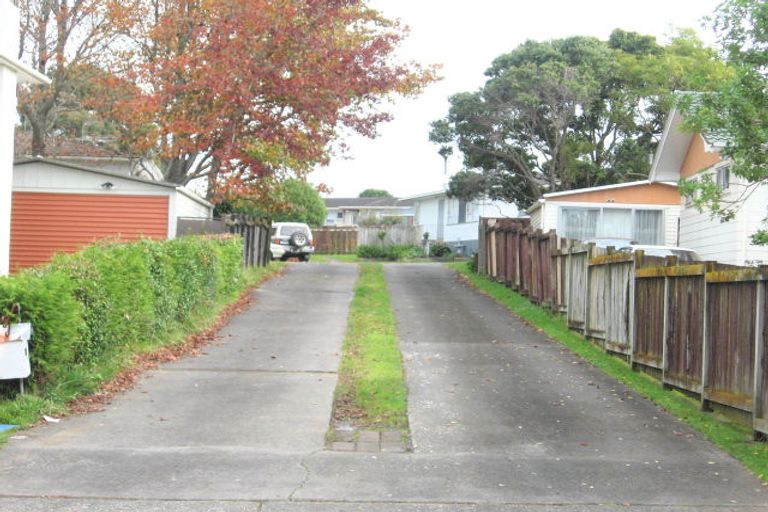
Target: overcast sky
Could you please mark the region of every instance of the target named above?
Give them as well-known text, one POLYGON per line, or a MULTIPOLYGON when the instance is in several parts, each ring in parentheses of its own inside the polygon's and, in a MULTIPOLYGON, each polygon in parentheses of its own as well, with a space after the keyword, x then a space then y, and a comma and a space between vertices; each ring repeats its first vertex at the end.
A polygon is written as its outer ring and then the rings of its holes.
MULTIPOLYGON (((458 92, 477 90, 483 83, 485 70, 496 56, 509 51, 528 39, 543 40, 578 35, 592 35, 605 40, 615 27, 654 35, 662 42, 679 27, 696 28, 705 41, 713 41, 711 33, 702 26, 701 19, 713 12, 720 0, 461 0, 372 0, 370 4, 391 18, 397 18, 410 27, 411 33, 401 50, 401 57, 427 63, 441 63, 444 80, 432 85, 418 99, 397 101, 390 110, 395 115, 393 121, 380 126, 379 137, 373 140, 355 136, 345 139, 350 148, 347 159, 335 159, 331 164, 312 173, 308 180, 316 184, 324 183, 332 189, 331 197, 355 197, 365 188, 383 188, 400 197, 443 189, 447 179, 443 171, 443 160, 437 153, 438 147, 428 141, 429 123, 447 114, 449 96, 458 92)), ((461 155, 455 153, 449 160, 449 175, 461 169, 461 155)))

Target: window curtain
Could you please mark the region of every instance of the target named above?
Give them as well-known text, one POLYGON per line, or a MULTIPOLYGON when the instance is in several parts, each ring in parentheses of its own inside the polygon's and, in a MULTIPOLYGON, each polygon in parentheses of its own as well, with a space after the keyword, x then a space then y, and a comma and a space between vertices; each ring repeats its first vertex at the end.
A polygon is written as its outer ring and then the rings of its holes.
POLYGON ((632 239, 633 230, 632 219, 632 209, 624 209, 604 208, 603 214, 598 233, 598 237, 612 238, 632 239))
POLYGON ((564 228, 564 235, 566 238, 579 239, 593 238, 596 236, 598 219, 600 215, 600 209, 572 208, 562 208, 561 212, 562 218, 562 224, 564 228))
POLYGON ((652 245, 663 245, 663 237, 662 212, 657 210, 635 210, 635 217, 634 225, 635 235, 635 239, 639 244, 652 245))

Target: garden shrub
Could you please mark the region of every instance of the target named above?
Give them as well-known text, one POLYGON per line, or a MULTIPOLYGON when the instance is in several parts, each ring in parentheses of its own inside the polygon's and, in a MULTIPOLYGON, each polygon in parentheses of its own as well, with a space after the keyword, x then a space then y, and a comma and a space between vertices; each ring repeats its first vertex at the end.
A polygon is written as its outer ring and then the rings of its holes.
POLYGON ((394 261, 417 258, 422 255, 422 249, 415 245, 393 245, 358 245, 357 252, 358 257, 366 259, 380 259, 394 261))
POLYGON ((430 255, 436 257, 440 258, 449 255, 452 251, 450 246, 444 242, 440 241, 436 241, 430 245, 430 255))
POLYGON ((71 395, 92 390, 102 380, 118 369, 122 358, 139 348, 167 343, 181 329, 191 326, 195 317, 234 297, 244 285, 241 240, 234 237, 184 237, 166 241, 143 240, 131 243, 109 241, 96 243, 75 254, 57 255, 48 266, 28 270, 11 277, 0 278, 0 312, 7 314, 15 303, 22 306, 19 321, 32 322, 34 332, 30 355, 33 371, 31 383, 39 394, 61 393, 71 395))

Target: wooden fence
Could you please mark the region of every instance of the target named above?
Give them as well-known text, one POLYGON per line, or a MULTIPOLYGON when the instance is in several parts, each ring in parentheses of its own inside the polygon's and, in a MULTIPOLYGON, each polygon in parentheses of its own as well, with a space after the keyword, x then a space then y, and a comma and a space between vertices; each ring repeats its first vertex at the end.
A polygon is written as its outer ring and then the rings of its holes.
POLYGON ((514 289, 536 303, 565 314, 569 328, 577 330, 609 352, 624 358, 636 369, 642 369, 659 378, 664 386, 678 388, 700 397, 703 409, 708 410, 715 404, 742 411, 749 417, 756 435, 768 435, 768 326, 765 321, 768 305, 766 294, 768 267, 736 267, 713 262, 678 264, 675 258, 645 257, 640 250, 633 254, 606 250, 532 229, 526 219, 480 219, 478 271, 514 289))
POLYGON ((401 225, 386 225, 380 226, 322 227, 312 229, 316 252, 327 254, 333 254, 352 253, 356 252, 358 245, 376 245, 383 244, 416 245, 421 243, 419 226, 401 225))
POLYGON ((177 223, 177 236, 225 234, 227 233, 240 235, 243 240, 243 264, 247 267, 257 266, 261 267, 265 266, 271 261, 270 240, 271 225, 268 221, 260 219, 252 219, 244 217, 226 216, 221 219, 214 220, 205 218, 178 218, 177 223))

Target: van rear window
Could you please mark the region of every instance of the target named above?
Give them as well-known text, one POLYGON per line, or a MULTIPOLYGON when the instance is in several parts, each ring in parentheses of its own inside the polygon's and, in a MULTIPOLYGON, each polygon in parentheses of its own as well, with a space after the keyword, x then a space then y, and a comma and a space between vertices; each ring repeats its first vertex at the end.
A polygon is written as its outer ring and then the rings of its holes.
POLYGON ((301 226, 282 226, 280 229, 280 236, 289 236, 296 232, 303 232, 308 238, 310 234, 308 228, 301 226))

